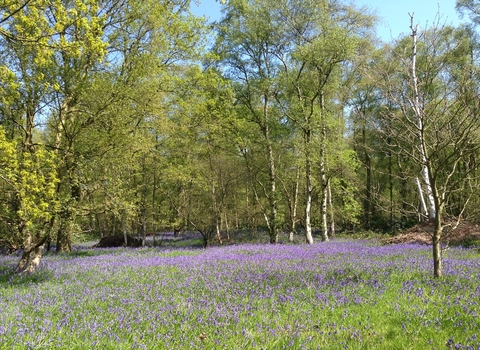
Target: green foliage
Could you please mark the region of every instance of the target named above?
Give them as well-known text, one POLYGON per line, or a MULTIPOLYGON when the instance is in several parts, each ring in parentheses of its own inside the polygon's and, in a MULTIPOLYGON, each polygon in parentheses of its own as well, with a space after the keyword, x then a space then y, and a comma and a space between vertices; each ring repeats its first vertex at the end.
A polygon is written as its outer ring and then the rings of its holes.
POLYGON ((38 146, 34 153, 19 151, 15 142, 6 140, 4 129, 0 125, 0 180, 3 190, 1 207, 2 215, 2 224, 8 226, 3 233, 7 235, 6 239, 13 243, 19 244, 25 237, 21 236, 26 232, 38 232, 51 220, 58 210, 58 204, 56 196, 56 187, 58 183, 56 163, 56 159, 53 152, 45 150, 43 146, 38 146))
POLYGON ((478 25, 480 21, 480 4, 475 0, 457 0, 456 3, 456 7, 457 11, 462 15, 460 16, 468 15, 475 25, 478 25))
MULTIPOLYGON (((31 0, 27 2, 10 1, 0 5, 0 123, 3 128, 0 191, 0 235, 21 240, 15 235, 22 221, 28 230, 39 231, 46 221, 68 237, 86 231, 90 237, 126 230, 136 234, 184 227, 212 233, 214 229, 272 227, 272 236, 285 225, 292 226, 304 219, 307 195, 312 195, 312 222, 319 224, 322 193, 326 183, 331 185, 334 219, 339 227, 354 227, 364 224, 366 228, 386 230, 417 221, 418 195, 411 179, 418 175, 415 127, 404 127, 413 115, 407 106, 412 92, 408 79, 411 37, 405 37, 375 50, 371 30, 376 18, 344 1, 285 0, 222 0, 223 19, 212 26, 189 13, 189 0, 157 1, 31 0), (351 124, 346 122, 344 114, 349 112, 351 124)), ((424 134, 428 145, 441 145, 437 141, 454 140, 457 135, 469 135, 457 143, 445 142, 429 155, 436 168, 436 178, 452 186, 452 194, 445 197, 449 214, 465 214, 478 220, 478 198, 476 194, 477 160, 475 123, 467 116, 478 114, 478 79, 477 44, 471 28, 430 27, 419 42, 417 62, 425 115, 431 119, 424 134)), ((476 18, 478 11, 474 1, 460 0, 457 7, 476 18)))
POLYGON ((50 60, 58 49, 74 57, 87 53, 95 52, 100 59, 105 52, 106 45, 103 41, 101 35, 105 17, 98 16, 99 7, 97 1, 88 0, 66 1, 57 0, 53 2, 42 0, 29 1, 28 6, 17 2, 11 2, 0 7, 3 20, 0 29, 0 35, 7 39, 19 41, 36 52, 35 64, 40 66, 50 64, 50 60))

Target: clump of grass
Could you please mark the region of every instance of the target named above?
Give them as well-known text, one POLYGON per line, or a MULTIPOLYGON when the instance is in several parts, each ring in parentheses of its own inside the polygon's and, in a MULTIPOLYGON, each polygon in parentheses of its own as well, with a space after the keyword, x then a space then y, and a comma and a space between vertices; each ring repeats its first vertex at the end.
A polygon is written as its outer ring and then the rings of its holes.
POLYGON ((379 246, 369 241, 337 240, 325 244, 305 245, 264 245, 248 244, 202 249, 146 248, 91 251, 87 254, 77 253, 74 257, 47 255, 39 275, 47 278, 23 284, 0 283, 9 288, 0 288, 0 349, 85 349, 89 348, 206 349, 411 349, 479 348, 480 266, 477 253, 470 249, 451 248, 445 258, 445 279, 438 280, 431 278, 430 247, 414 245, 379 246))

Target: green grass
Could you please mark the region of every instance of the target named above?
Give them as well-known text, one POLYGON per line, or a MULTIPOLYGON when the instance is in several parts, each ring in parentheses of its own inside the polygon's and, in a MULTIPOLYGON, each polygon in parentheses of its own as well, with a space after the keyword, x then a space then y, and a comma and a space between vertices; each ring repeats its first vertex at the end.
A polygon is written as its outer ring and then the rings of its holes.
POLYGON ((325 244, 305 245, 241 245, 207 249, 157 249, 153 248, 92 250, 46 256, 38 272, 29 276, 14 276, 10 272, 16 261, 13 257, 0 257, 0 349, 293 349, 419 349, 479 348, 480 287, 479 254, 475 249, 451 249, 446 257, 444 279, 431 278, 429 247, 401 245, 391 247, 377 246, 371 241, 360 242, 341 240, 325 244))

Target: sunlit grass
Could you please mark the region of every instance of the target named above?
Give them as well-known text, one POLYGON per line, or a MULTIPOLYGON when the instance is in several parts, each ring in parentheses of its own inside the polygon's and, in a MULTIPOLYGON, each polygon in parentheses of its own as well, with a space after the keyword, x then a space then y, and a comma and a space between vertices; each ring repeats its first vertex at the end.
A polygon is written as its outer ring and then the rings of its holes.
POLYGON ((0 349, 136 349, 435 349, 478 349, 480 332, 480 255, 476 249, 451 249, 445 259, 445 278, 438 280, 431 277, 431 252, 429 247, 412 245, 378 246, 371 242, 339 240, 315 245, 236 245, 207 249, 184 249, 157 248, 90 250, 63 255, 46 255, 38 272, 31 276, 18 277, 10 274, 17 258, 0 257, 0 349))

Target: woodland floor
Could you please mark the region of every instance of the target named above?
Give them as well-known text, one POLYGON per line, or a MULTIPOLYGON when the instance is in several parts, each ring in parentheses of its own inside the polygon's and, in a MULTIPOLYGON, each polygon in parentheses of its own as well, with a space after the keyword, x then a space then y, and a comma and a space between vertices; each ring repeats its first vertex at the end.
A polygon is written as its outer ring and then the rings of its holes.
MULTIPOLYGON (((452 245, 461 245, 465 246, 480 245, 480 225, 464 221, 457 223, 456 220, 447 220, 444 223, 445 227, 443 236, 441 240, 443 244, 452 245)), ((430 221, 418 224, 401 234, 382 240, 383 244, 412 243, 427 244, 432 244, 432 238, 434 231, 434 223, 430 221)))

